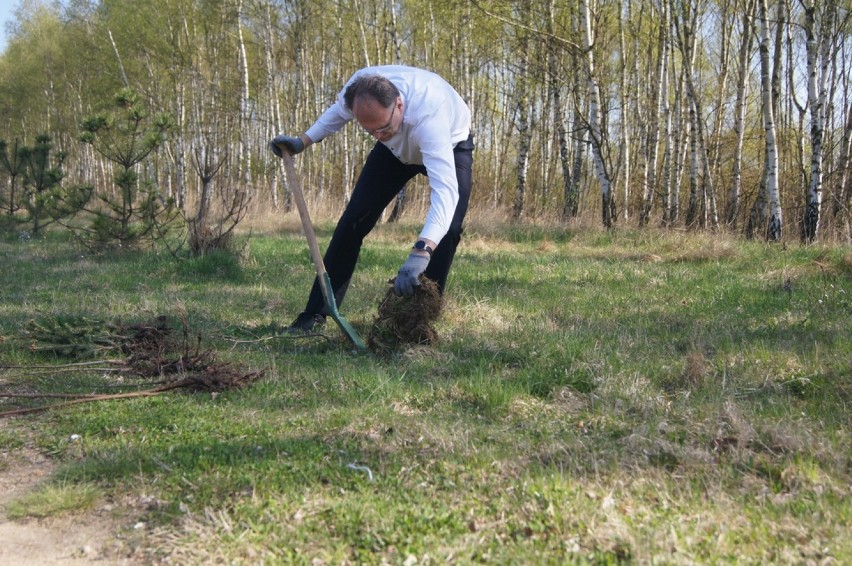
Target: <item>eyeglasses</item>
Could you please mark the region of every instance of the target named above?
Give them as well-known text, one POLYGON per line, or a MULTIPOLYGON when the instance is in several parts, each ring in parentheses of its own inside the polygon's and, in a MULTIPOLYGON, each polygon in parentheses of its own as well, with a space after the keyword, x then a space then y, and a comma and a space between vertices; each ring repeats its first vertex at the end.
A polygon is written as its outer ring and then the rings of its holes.
POLYGON ((390 118, 387 124, 381 128, 373 129, 368 129, 364 128, 364 131, 371 135, 379 135, 389 131, 392 127, 392 122, 396 107, 396 104, 394 104, 390 118))

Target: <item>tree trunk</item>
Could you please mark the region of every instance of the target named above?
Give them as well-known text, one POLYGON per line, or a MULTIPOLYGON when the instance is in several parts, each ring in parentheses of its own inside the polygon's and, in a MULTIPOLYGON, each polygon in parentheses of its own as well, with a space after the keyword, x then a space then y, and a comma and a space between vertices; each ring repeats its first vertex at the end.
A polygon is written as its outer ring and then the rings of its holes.
MULTIPOLYGON (((712 103, 715 111, 711 113, 715 116, 711 136, 707 141, 709 160, 708 167, 711 179, 718 179, 720 172, 720 162, 722 150, 723 129, 725 120, 728 116, 727 112, 721 111, 725 106, 729 96, 727 89, 730 70, 730 64, 731 38, 734 21, 730 16, 731 12, 731 5, 739 0, 722 0, 720 6, 721 36, 719 40, 719 54, 720 68, 714 82, 712 91, 717 95, 712 103)), ((710 207, 712 220, 712 210, 715 206, 715 194, 711 193, 714 201, 710 207)))
MULTIPOLYGON (((278 128, 282 128, 280 108, 280 94, 277 86, 275 65, 272 55, 276 50, 275 35, 273 28, 271 3, 265 3, 264 10, 263 32, 265 64, 268 113, 268 126, 266 132, 267 138, 270 139, 278 133, 278 128)), ((270 177, 272 206, 274 210, 278 210, 279 206, 280 176, 276 175, 270 177)))
MULTIPOLYGON (((585 98, 582 94, 583 80, 575 73, 572 77, 573 101, 573 111, 572 124, 570 132, 574 142, 574 159, 572 168, 570 184, 566 189, 564 201, 563 216, 577 217, 579 210, 581 173, 584 160, 586 145, 586 138, 588 129, 581 106, 582 102, 585 98)), ((571 67, 578 70, 580 66, 576 50, 572 50, 570 55, 571 67)), ((572 27, 577 26, 577 20, 572 18, 572 27)))
POLYGON ((397 8, 398 4, 393 0, 388 0, 387 4, 387 13, 389 14, 388 33, 390 37, 392 50, 393 50, 393 60, 394 64, 401 64, 402 58, 400 52, 400 45, 397 22, 397 8))
POLYGON ((758 0, 758 18, 760 38, 759 48, 761 75, 761 92, 763 121, 765 133, 765 144, 764 148, 765 165, 761 191, 750 216, 747 236, 753 236, 765 228, 765 238, 770 241, 777 241, 782 237, 783 219, 780 205, 778 181, 778 150, 774 112, 775 106, 773 97, 769 55, 769 26, 767 0, 758 0), (768 223, 763 222, 768 208, 768 223))
POLYGON ((671 178, 670 177, 671 187, 669 193, 668 210, 668 225, 675 225, 679 222, 680 202, 680 193, 682 181, 682 177, 688 144, 684 142, 684 128, 686 128, 686 135, 690 134, 691 129, 689 120, 684 120, 683 109, 684 88, 686 67, 682 67, 675 94, 675 104, 672 141, 672 164, 670 168, 671 178))
POLYGON ((521 91, 516 108, 518 136, 519 142, 516 170, 516 178, 517 182, 513 206, 512 217, 514 221, 519 221, 524 213, 524 205, 527 182, 527 175, 529 167, 529 159, 531 136, 528 116, 529 110, 529 102, 524 86, 519 86, 521 91))
POLYGON ((834 194, 833 218, 837 226, 845 223, 845 228, 847 241, 852 241, 852 204, 852 185, 849 181, 852 164, 852 126, 852 102, 847 109, 846 121, 842 138, 839 157, 839 169, 834 194))
MULTIPOLYGON (((661 120, 664 112, 668 112, 667 94, 669 57, 668 41, 670 25, 669 14, 669 3, 664 1, 660 6, 660 18, 658 40, 658 53, 654 80, 650 86, 652 94, 651 98, 653 111, 650 123, 648 127, 648 137, 645 166, 642 208, 640 219, 640 225, 646 225, 649 221, 655 195, 657 180, 658 147, 661 120)), ((665 211, 666 205, 665 199, 662 205, 665 211)), ((667 137, 670 132, 666 131, 667 137)))
POLYGON ((595 71, 591 21, 591 12, 588 0, 582 0, 582 5, 580 9, 581 23, 581 29, 583 36, 583 46, 586 53, 586 72, 588 83, 589 109, 589 130, 594 168, 601 186, 602 206, 602 217, 603 225, 607 228, 612 228, 616 219, 616 207, 613 195, 611 178, 604 158, 603 147, 601 104, 600 88, 595 77, 595 71))
POLYGON ((819 232, 823 179, 823 141, 825 126, 824 111, 826 100, 826 83, 831 55, 831 38, 832 34, 834 3, 826 3, 819 26, 820 37, 817 36, 817 7, 813 1, 803 1, 805 12, 804 30, 807 40, 806 44, 808 79, 808 107, 810 111, 811 156, 810 163, 810 181, 806 196, 806 206, 802 229, 802 240, 807 243, 814 242, 819 232))
POLYGON ((738 61, 738 69, 734 120, 735 143, 731 177, 731 187, 729 191, 725 219, 727 225, 733 229, 736 225, 742 187, 742 168, 745 133, 747 81, 750 68, 749 63, 753 42, 754 35, 751 30, 752 19, 755 5, 754 0, 749 0, 742 18, 741 39, 738 61))
MULTIPOLYGON (((691 220, 688 213, 687 224, 692 226, 697 219, 700 226, 706 227, 708 221, 712 229, 716 229, 718 225, 718 216, 705 134, 703 114, 701 103, 693 78, 693 66, 695 58, 696 35, 695 33, 698 20, 698 13, 696 9, 688 13, 685 9, 682 19, 677 16, 673 18, 678 32, 678 38, 686 69, 685 75, 687 95, 690 101, 690 112, 694 111, 692 123, 694 130, 694 139, 696 155, 693 159, 693 170, 692 175, 697 175, 698 164, 695 159, 699 158, 702 164, 703 182, 700 202, 697 201, 698 196, 695 192, 691 193, 690 206, 691 220)), ((695 181, 691 176, 692 182, 691 189, 696 192, 695 181)))
MULTIPOLYGON (((519 142, 516 169, 516 176, 517 182, 512 215, 513 221, 518 221, 523 217, 525 205, 525 198, 532 131, 530 120, 531 110, 529 91, 530 76, 530 60, 529 53, 530 47, 529 34, 526 29, 520 29, 519 34, 519 42, 521 65, 516 74, 517 92, 517 100, 515 110, 517 120, 518 138, 519 142)), ((526 14, 530 13, 529 1, 525 0, 522 7, 522 12, 526 14)))
POLYGON ((250 89, 249 70, 243 34, 244 0, 238 0, 237 13, 237 22, 239 57, 239 63, 241 74, 240 111, 239 125, 241 150, 240 155, 240 167, 241 189, 246 190, 251 184, 251 167, 252 156, 249 138, 251 131, 250 89))
POLYGON ((696 115, 695 103, 690 98, 689 103, 689 121, 690 125, 689 150, 690 160, 689 183, 689 198, 685 218, 685 225, 691 229, 697 226, 703 226, 701 211, 701 206, 699 202, 698 171, 698 149, 697 122, 699 119, 696 115))
MULTIPOLYGON (((562 97, 562 89, 559 77, 556 54, 559 47, 555 40, 549 40, 547 46, 548 50, 547 69, 548 83, 556 130, 560 167, 561 165, 563 193, 563 205, 561 215, 563 222, 571 219, 577 213, 569 208, 568 203, 572 179, 569 155, 570 151, 562 97)), ((549 0, 549 16, 546 22, 548 34, 552 36, 554 32, 554 0, 549 0)))
MULTIPOLYGON (((612 176, 622 184, 622 216, 624 221, 629 220, 631 191, 630 182, 631 156, 630 137, 630 121, 628 117, 630 113, 630 88, 628 87, 627 58, 625 35, 625 26, 623 10, 618 9, 619 19, 619 47, 621 55, 619 59, 619 93, 621 108, 625 110, 621 114, 619 140, 619 156, 617 169, 612 176)), ((626 0, 628 13, 626 17, 630 18, 632 4, 632 0, 626 0)))

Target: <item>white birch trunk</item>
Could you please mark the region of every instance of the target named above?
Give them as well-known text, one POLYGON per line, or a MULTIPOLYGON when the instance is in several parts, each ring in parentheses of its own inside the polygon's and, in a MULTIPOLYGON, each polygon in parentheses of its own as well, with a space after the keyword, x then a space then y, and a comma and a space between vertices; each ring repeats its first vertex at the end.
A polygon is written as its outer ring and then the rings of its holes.
POLYGON ((242 84, 240 100, 240 118, 239 122, 240 136, 240 151, 241 161, 240 172, 243 190, 247 189, 251 182, 251 166, 252 156, 249 138, 251 131, 250 90, 249 72, 243 32, 243 10, 244 4, 243 0, 238 0, 237 20, 239 56, 242 84))
POLYGON ((388 0, 388 4, 387 11, 390 17, 389 26, 389 33, 391 41, 391 46, 393 50, 393 60, 395 64, 401 64, 402 60, 400 50, 400 44, 397 23, 397 14, 396 12, 398 4, 395 0, 388 0))
POLYGON ((810 181, 807 189, 806 206, 802 229, 802 240, 809 243, 816 239, 819 233, 823 186, 823 143, 825 127, 826 84, 831 55, 831 37, 833 21, 833 3, 825 4, 819 27, 820 38, 817 29, 817 16, 818 6, 812 1, 803 1, 805 12, 804 30, 806 37, 807 70, 808 76, 808 106, 810 113, 810 136, 811 140, 810 181))
POLYGON ((669 17, 669 2, 661 2, 660 11, 660 26, 658 40, 658 57, 654 80, 651 85, 653 113, 649 127, 645 167, 642 209, 640 220, 640 226, 648 223, 653 204, 653 199, 657 181, 658 147, 661 118, 664 112, 667 112, 668 55, 669 17))
POLYGON ((601 186, 602 204, 602 219, 605 227, 611 228, 615 220, 615 204, 612 192, 612 183, 607 170, 602 148, 603 144, 601 126, 602 119, 601 110, 601 98, 599 86, 595 77, 594 54, 592 49, 593 43, 592 37, 590 0, 582 0, 582 5, 580 10, 581 24, 581 30, 583 37, 583 46, 586 53, 586 72, 588 83, 589 109, 589 132, 591 140, 593 166, 601 186))
MULTIPOLYGON (((529 49, 530 51, 529 33, 525 30, 519 30, 519 40, 521 64, 515 75, 517 90, 516 114, 519 144, 516 167, 516 176, 517 182, 512 215, 514 221, 519 221, 524 214, 527 179, 532 132, 531 123, 531 106, 529 92, 530 80, 529 75, 531 71, 529 49)), ((529 1, 525 0, 523 8, 525 13, 529 14, 529 1)))
MULTIPOLYGON (((620 99, 622 111, 621 116, 618 169, 613 175, 617 179, 619 179, 622 186, 622 216, 625 221, 629 219, 630 189, 631 150, 629 142, 629 127, 630 121, 628 117, 630 110, 630 95, 628 86, 627 67, 627 59, 625 35, 625 25, 623 12, 619 9, 619 48, 621 53, 619 62, 620 72, 620 99)), ((630 17, 631 1, 627 0, 628 19, 630 17)), ((617 187, 612 190, 618 191, 617 187)))
POLYGON ((701 215, 702 208, 699 202, 698 169, 699 160, 698 157, 698 148, 697 123, 700 118, 697 115, 696 106, 693 100, 689 96, 689 123, 691 124, 689 140, 690 170, 689 168, 689 200, 686 214, 685 223, 687 227, 692 228, 699 224, 703 226, 701 215))
POLYGON ((770 73, 769 50, 769 26, 767 0, 759 0, 760 57, 761 67, 761 80, 762 108, 765 136, 765 169, 766 191, 769 207, 769 219, 766 234, 766 238, 771 241, 778 241, 782 236, 783 220, 780 202, 778 175, 778 151, 774 111, 775 110, 770 73))
POLYGON ((525 79, 521 79, 519 98, 516 109, 519 144, 516 168, 516 177, 517 181, 513 207, 513 220, 519 221, 524 213, 524 205, 527 181, 527 174, 529 167, 529 157, 531 137, 531 132, 529 116, 529 102, 525 84, 525 79))
POLYGON ((738 69, 734 118, 735 143, 731 177, 731 187, 729 191, 725 217, 728 227, 735 227, 739 210, 740 196, 742 188, 742 169, 745 128, 749 62, 754 37, 751 26, 751 20, 754 9, 754 2, 750 0, 742 17, 741 38, 740 48, 738 56, 738 69))
POLYGON ((111 46, 116 57, 119 69, 122 79, 122 81, 125 87, 129 88, 130 84, 118 49, 113 37, 112 31, 108 28, 107 32, 111 46))
POLYGON ((356 16, 361 44, 363 62, 363 66, 371 66, 371 60, 367 40, 368 33, 365 28, 364 18, 359 15, 365 13, 365 9, 361 0, 353 0, 353 9, 352 11, 356 16))
POLYGON ((173 157, 175 169, 176 194, 175 199, 178 207, 183 210, 185 206, 187 194, 186 169, 185 130, 186 120, 186 108, 185 85, 186 84, 182 83, 176 88, 175 97, 176 121, 178 130, 175 136, 173 157))
POLYGON ((847 116, 841 143, 839 158, 839 176, 836 186, 833 214, 836 224, 845 223, 845 229, 847 242, 852 242, 852 183, 849 182, 850 172, 852 168, 852 126, 852 103, 847 109, 847 116), (842 214, 846 218, 843 220, 839 219, 842 214))
MULTIPOLYGON (((268 140, 278 134, 278 129, 282 127, 280 109, 280 97, 275 78, 276 74, 275 65, 272 55, 275 51, 275 35, 272 28, 272 16, 271 3, 266 3, 263 23, 265 64, 268 113, 268 126, 265 132, 268 140)), ((271 196, 273 209, 277 210, 279 206, 280 175, 272 175, 270 180, 271 186, 271 196)), ((269 157, 275 160, 274 156, 269 157)))
MULTIPOLYGON (((571 173, 569 155, 568 134, 565 119, 565 113, 562 101, 562 90, 559 79, 557 67, 555 42, 551 42, 548 51, 548 80, 550 92, 550 96, 556 128, 557 142, 562 176, 563 198, 563 205, 561 213, 562 220, 566 221, 574 216, 571 209, 568 205, 570 196, 571 182, 571 173)), ((552 36, 554 29, 554 0, 549 0, 548 4, 549 16, 547 20, 547 32, 552 36)))
MULTIPOLYGON (((704 120, 699 96, 694 84, 693 73, 693 68, 696 52, 696 27, 698 19, 697 10, 688 15, 684 12, 683 25, 683 32, 679 35, 682 53, 687 65, 685 74, 687 94, 691 102, 691 113, 694 109, 692 124, 695 129, 694 135, 697 146, 697 151, 702 163, 703 179, 703 187, 701 203, 690 201, 690 208, 693 218, 686 221, 691 224, 697 218, 703 228, 709 219, 710 227, 714 229, 718 228, 718 214, 716 208, 715 194, 710 167, 710 163, 704 129, 704 120), (699 210, 693 209, 693 205, 699 205, 699 210)), ((693 162, 693 174, 697 176, 697 164, 693 162)), ((674 17, 675 25, 679 26, 679 18, 674 17)))
POLYGON ((685 143, 685 136, 690 134, 690 122, 684 119, 683 105, 685 76, 686 71, 684 67, 679 77, 675 97, 675 108, 673 114, 673 129, 672 144, 673 162, 671 168, 671 188, 669 194, 669 214, 668 221, 669 225, 675 225, 679 222, 680 204, 680 193, 682 181, 682 177, 688 143, 685 143))

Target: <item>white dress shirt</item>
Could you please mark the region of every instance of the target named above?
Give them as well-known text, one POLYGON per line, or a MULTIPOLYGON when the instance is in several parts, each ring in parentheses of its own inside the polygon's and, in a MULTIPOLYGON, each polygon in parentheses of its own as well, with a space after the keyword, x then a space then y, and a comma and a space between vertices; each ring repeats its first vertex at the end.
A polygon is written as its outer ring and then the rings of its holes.
POLYGON ((354 74, 339 93, 336 101, 305 133, 315 143, 338 131, 355 117, 345 106, 344 95, 347 86, 358 76, 373 74, 385 77, 397 87, 403 102, 403 113, 401 126, 395 135, 383 143, 402 163, 424 165, 427 171, 431 191, 430 206, 420 237, 439 243, 449 229, 459 198, 453 150, 456 144, 467 139, 470 134, 471 116, 469 108, 459 94, 440 75, 424 70, 406 66, 377 66, 361 69, 354 74))

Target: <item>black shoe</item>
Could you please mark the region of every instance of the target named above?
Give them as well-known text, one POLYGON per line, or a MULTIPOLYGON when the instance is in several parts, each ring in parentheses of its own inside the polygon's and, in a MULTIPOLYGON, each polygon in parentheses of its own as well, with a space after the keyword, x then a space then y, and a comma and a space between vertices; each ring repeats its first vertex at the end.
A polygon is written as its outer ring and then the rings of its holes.
POLYGON ((285 328, 285 333, 290 334, 304 334, 314 332, 324 325, 326 320, 326 315, 315 313, 302 312, 286 330, 285 328))

